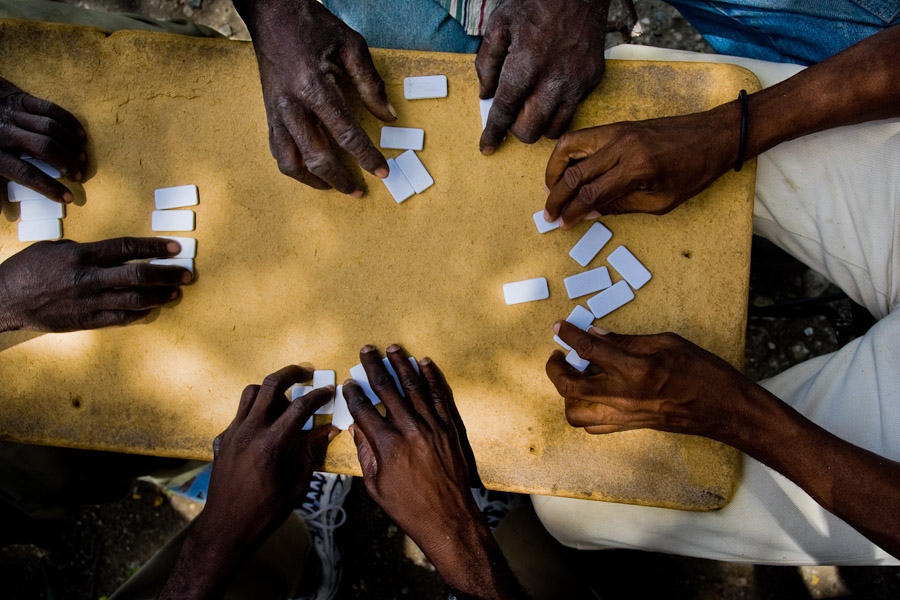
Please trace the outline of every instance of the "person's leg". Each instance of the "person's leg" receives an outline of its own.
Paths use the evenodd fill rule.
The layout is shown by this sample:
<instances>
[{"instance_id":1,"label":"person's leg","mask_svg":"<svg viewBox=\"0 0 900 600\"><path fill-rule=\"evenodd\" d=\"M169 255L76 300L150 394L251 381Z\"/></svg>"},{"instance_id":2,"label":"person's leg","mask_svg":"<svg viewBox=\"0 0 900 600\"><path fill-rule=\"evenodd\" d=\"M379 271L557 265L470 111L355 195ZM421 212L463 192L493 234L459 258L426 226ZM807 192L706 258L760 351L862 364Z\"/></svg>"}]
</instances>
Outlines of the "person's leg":
<instances>
[{"instance_id":1,"label":"person's leg","mask_svg":"<svg viewBox=\"0 0 900 600\"><path fill-rule=\"evenodd\" d=\"M225 600L285 600L293 595L304 573L304 567L311 548L310 534L302 520L293 512L285 523L271 535L239 572L226 593ZM164 546L136 573L111 595L109 600L153 600L158 597L174 568L183 544L192 526L193 521Z\"/></svg>"},{"instance_id":2,"label":"person's leg","mask_svg":"<svg viewBox=\"0 0 900 600\"><path fill-rule=\"evenodd\" d=\"M900 345L900 247L896 241L900 228L900 121L892 120L842 128L783 144L759 157L753 229L829 278L881 320L867 334L834 353L804 362L761 384L815 422L841 438L894 460L900 460L900 371L895 367ZM826 511L790 481L749 457L744 458L744 475L732 502L717 513L697 513L558 498L533 497L536 512L552 535L568 546L593 549L612 547L646 549L721 560L789 564L900 564L841 520ZM778 72L791 73L791 66L767 64L763 74L769 83L778 82ZM684 53L655 52L655 60L684 60ZM693 55L694 60L704 61L707 55Z\"/></svg>"},{"instance_id":3,"label":"person's leg","mask_svg":"<svg viewBox=\"0 0 900 600\"><path fill-rule=\"evenodd\" d=\"M736 0L730 1L666 0L693 24L716 51L724 54L780 62L790 62L807 65L816 63L885 28L900 21L900 7L897 3L878 0L823 0L815 2L797 2L793 0Z\"/></svg>"},{"instance_id":4,"label":"person's leg","mask_svg":"<svg viewBox=\"0 0 900 600\"><path fill-rule=\"evenodd\" d=\"M356 0L323 0L324 5L349 26L362 35L370 47L462 53L476 53L481 38L467 35L460 23L451 17L445 8L433 0L374 0L363 2Z\"/></svg>"},{"instance_id":5,"label":"person's leg","mask_svg":"<svg viewBox=\"0 0 900 600\"><path fill-rule=\"evenodd\" d=\"M96 27L104 31L111 32L122 30L138 30L169 33L203 37L221 37L219 33L208 27L196 24L186 19L176 19L164 21L153 19L139 14L121 13L110 13L85 9L62 2L50 0L0 0L0 18L18 19Z\"/></svg>"}]
</instances>

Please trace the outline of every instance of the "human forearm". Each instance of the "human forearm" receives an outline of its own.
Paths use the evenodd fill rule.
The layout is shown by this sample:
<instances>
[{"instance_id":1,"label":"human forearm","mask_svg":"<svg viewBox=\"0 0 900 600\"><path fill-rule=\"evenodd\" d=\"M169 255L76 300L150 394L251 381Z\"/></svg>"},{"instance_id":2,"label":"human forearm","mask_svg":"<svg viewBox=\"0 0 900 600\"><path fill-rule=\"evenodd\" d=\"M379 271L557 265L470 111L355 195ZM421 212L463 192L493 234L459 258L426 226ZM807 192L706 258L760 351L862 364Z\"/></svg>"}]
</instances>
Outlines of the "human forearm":
<instances>
[{"instance_id":1,"label":"human forearm","mask_svg":"<svg viewBox=\"0 0 900 600\"><path fill-rule=\"evenodd\" d=\"M841 518L892 555L900 557L900 521L895 508L900 505L900 464L853 445L824 430L759 386L753 385L742 392L747 398L740 419L744 424L733 429L731 439L722 439L786 476L805 491L826 509Z\"/></svg>"},{"instance_id":2,"label":"human forearm","mask_svg":"<svg viewBox=\"0 0 900 600\"><path fill-rule=\"evenodd\" d=\"M445 539L445 544L438 550L428 552L429 558L457 597L461 599L488 599L493 600L526 598L527 594L519 584L483 518L479 511L475 508L474 513L460 523L461 530L455 535L449 536Z\"/></svg>"},{"instance_id":3,"label":"human forearm","mask_svg":"<svg viewBox=\"0 0 900 600\"><path fill-rule=\"evenodd\" d=\"M900 87L896 82L900 69L896 61L900 53L900 26L894 26L864 40L828 59L803 71L783 82L749 97L749 123L747 143L747 157L753 157L783 142L826 129L896 116L900 116Z\"/></svg>"}]
</instances>

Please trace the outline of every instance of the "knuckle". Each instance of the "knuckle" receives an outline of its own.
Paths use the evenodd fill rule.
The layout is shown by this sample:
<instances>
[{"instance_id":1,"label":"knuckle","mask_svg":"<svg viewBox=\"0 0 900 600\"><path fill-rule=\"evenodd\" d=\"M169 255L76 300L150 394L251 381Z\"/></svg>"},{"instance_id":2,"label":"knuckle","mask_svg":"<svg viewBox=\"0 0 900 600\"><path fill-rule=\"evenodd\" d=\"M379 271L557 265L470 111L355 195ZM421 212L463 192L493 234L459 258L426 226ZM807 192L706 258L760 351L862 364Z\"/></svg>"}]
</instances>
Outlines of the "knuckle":
<instances>
[{"instance_id":1,"label":"knuckle","mask_svg":"<svg viewBox=\"0 0 900 600\"><path fill-rule=\"evenodd\" d=\"M591 339L586 337L582 337L577 341L573 347L580 358L587 359L593 354L593 343Z\"/></svg>"},{"instance_id":2,"label":"knuckle","mask_svg":"<svg viewBox=\"0 0 900 600\"><path fill-rule=\"evenodd\" d=\"M136 286L143 282L145 275L145 268L143 263L130 263L125 265L124 266L124 281L127 285Z\"/></svg>"},{"instance_id":3,"label":"knuckle","mask_svg":"<svg viewBox=\"0 0 900 600\"><path fill-rule=\"evenodd\" d=\"M395 382L392 376L386 372L378 372L372 379L372 387L380 390L395 389Z\"/></svg>"},{"instance_id":4,"label":"knuckle","mask_svg":"<svg viewBox=\"0 0 900 600\"><path fill-rule=\"evenodd\" d=\"M265 387L277 387L280 383L280 378L275 374L270 374L263 379L262 386Z\"/></svg>"},{"instance_id":5,"label":"knuckle","mask_svg":"<svg viewBox=\"0 0 900 600\"><path fill-rule=\"evenodd\" d=\"M356 156L365 153L369 148L369 143L368 139L363 132L349 128L341 131L335 140L339 146Z\"/></svg>"},{"instance_id":6,"label":"knuckle","mask_svg":"<svg viewBox=\"0 0 900 600\"><path fill-rule=\"evenodd\" d=\"M309 172L323 179L330 179L334 173L333 164L330 157L324 153L320 152L316 152L311 154L305 158L306 168Z\"/></svg>"},{"instance_id":7,"label":"knuckle","mask_svg":"<svg viewBox=\"0 0 900 600\"><path fill-rule=\"evenodd\" d=\"M417 376L410 374L405 376L401 376L400 379L402 387L414 393L418 393L424 391L425 387L424 382Z\"/></svg>"},{"instance_id":8,"label":"knuckle","mask_svg":"<svg viewBox=\"0 0 900 600\"><path fill-rule=\"evenodd\" d=\"M570 190L575 190L580 186L583 180L583 171L579 163L566 169L563 176L563 182L566 188Z\"/></svg>"},{"instance_id":9,"label":"knuckle","mask_svg":"<svg viewBox=\"0 0 900 600\"><path fill-rule=\"evenodd\" d=\"M598 192L595 186L591 185L586 185L581 188L575 198L575 201L587 207L592 207L598 197Z\"/></svg>"},{"instance_id":10,"label":"knuckle","mask_svg":"<svg viewBox=\"0 0 900 600\"><path fill-rule=\"evenodd\" d=\"M138 309L143 308L146 304L144 296L140 293L135 291L131 291L123 294L122 299L122 306L126 309Z\"/></svg>"}]
</instances>

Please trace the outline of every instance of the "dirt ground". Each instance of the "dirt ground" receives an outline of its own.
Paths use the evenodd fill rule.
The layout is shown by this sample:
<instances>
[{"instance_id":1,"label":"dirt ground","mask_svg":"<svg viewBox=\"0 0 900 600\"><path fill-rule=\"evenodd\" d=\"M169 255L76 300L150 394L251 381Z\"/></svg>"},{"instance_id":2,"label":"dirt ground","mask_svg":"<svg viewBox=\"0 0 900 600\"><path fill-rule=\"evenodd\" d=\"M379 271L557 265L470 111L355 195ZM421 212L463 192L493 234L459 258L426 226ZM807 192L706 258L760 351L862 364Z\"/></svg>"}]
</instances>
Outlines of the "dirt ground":
<instances>
[{"instance_id":1,"label":"dirt ground","mask_svg":"<svg viewBox=\"0 0 900 600\"><path fill-rule=\"evenodd\" d=\"M121 501L84 508L64 520L32 522L8 510L0 511L0 597L27 600L59 598L93 600L108 596L167 540L202 509L202 505L168 493L143 480ZM765 567L718 562L634 551L609 551L602 554L582 552L571 559L579 564L588 564L603 599L660 598L708 600L760 600L824 598L892 599L900 597L900 568ZM371 500L358 480L345 505L349 521L335 533L343 556L344 576L340 598L398 598L447 599L447 591L437 573ZM790 319L751 317L747 330L747 374L754 379L765 378L803 360L838 349L838 341L826 317L810 316ZM837 291L820 276L759 239L754 245L750 306L762 308ZM235 39L247 39L247 32L228 0L78 0L71 3L95 9L137 12L159 18L187 17L210 26ZM636 1L644 33L637 43L709 52L706 42L676 11L661 1ZM851 312L845 300L827 305L836 318L846 320ZM610 36L609 44L617 43L616 36Z\"/></svg>"}]
</instances>

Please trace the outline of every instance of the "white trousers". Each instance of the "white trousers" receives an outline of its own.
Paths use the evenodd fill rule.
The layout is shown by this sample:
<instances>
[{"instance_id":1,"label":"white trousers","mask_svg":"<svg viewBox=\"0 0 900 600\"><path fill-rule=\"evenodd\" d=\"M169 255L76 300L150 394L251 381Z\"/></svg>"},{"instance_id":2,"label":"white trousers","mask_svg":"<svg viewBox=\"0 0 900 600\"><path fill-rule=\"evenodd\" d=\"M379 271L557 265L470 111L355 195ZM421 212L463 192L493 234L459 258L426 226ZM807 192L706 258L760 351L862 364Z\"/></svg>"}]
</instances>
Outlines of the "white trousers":
<instances>
[{"instance_id":1,"label":"white trousers","mask_svg":"<svg viewBox=\"0 0 900 600\"><path fill-rule=\"evenodd\" d=\"M896 461L900 460L900 311L896 310L900 298L900 118L829 130L783 144L759 156L754 215L754 230L829 279L880 320L867 334L831 354L810 359L760 384L826 430L847 441ZM537 514L550 533L565 545L583 549L632 548L721 560L769 564L898 565L898 561L826 510L789 480L750 457L743 456L743 478L731 503L719 511L703 513L543 496L532 496ZM736 63L753 70L766 88L795 74L803 67L745 59L635 46L618 46L609 52L610 59L681 60Z\"/></svg>"}]
</instances>

